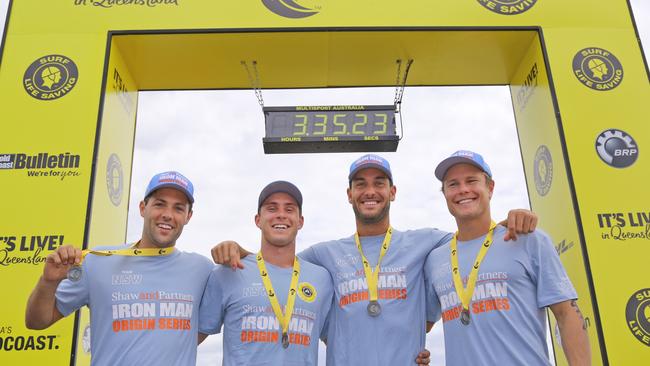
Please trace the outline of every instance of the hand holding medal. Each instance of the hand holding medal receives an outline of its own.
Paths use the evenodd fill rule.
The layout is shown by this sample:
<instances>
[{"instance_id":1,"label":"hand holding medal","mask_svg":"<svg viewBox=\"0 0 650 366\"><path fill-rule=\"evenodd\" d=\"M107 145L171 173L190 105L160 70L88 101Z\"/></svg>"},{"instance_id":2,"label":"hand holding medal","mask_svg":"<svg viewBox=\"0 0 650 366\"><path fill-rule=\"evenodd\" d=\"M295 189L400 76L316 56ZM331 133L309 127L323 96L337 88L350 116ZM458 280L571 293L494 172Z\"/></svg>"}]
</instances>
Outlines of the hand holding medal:
<instances>
[{"instance_id":1,"label":"hand holding medal","mask_svg":"<svg viewBox=\"0 0 650 366\"><path fill-rule=\"evenodd\" d=\"M70 245L65 245L58 248L47 256L43 276L43 280L50 282L57 282L65 279L71 269L80 266L83 255L81 250Z\"/></svg>"}]
</instances>

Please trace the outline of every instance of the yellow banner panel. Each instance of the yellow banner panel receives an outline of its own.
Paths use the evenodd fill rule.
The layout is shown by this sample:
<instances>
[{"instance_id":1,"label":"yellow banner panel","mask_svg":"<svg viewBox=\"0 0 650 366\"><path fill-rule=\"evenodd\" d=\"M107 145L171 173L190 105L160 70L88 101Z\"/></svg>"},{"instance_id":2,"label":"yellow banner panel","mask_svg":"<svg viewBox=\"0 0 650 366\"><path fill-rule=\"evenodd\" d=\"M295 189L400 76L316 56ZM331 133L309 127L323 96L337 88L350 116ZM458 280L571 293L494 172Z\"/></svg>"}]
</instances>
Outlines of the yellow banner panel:
<instances>
[{"instance_id":1,"label":"yellow banner panel","mask_svg":"<svg viewBox=\"0 0 650 366\"><path fill-rule=\"evenodd\" d=\"M511 92L532 209L542 217L542 228L548 232L555 241L556 248L564 266L579 296L578 304L584 316L585 324L590 340L594 365L602 364L597 328L589 285L575 215L563 152L556 119L546 66L539 37L531 43L526 57L522 59L519 70L513 77L511 84ZM567 364L560 342L559 333L555 319L551 316L551 326L557 365Z\"/></svg>"},{"instance_id":2,"label":"yellow banner panel","mask_svg":"<svg viewBox=\"0 0 650 366\"><path fill-rule=\"evenodd\" d=\"M12 32L23 34L46 34L52 31L54 23L57 31L67 33L90 33L111 30L182 29L249 28L360 27L393 26L461 26L466 27L540 25L546 27L579 28L591 27L608 28L629 27L629 12L626 1L592 0L487 0L443 1L413 0L405 2L397 2L389 0L296 0L292 2L305 9L298 10L287 1L273 0L225 1L183 0L49 0L46 7L42 0L22 0L14 2L14 10L23 21L12 28Z\"/></svg>"},{"instance_id":3,"label":"yellow banner panel","mask_svg":"<svg viewBox=\"0 0 650 366\"><path fill-rule=\"evenodd\" d=\"M49 34L17 36L5 44L0 80L1 97L3 104L0 118L3 122L3 141L0 153L0 178L5 196L3 204L8 215L3 215L0 221L0 276L5 284L5 292L12 294L4 302L0 323L0 365L31 364L69 364L72 347L73 317L63 320L44 331L30 331L24 327L25 305L28 297L42 272L46 256L64 244L81 246L83 240L91 172L93 145L97 115L101 75L95 72L98 64L101 69L103 57L100 52L104 47L105 37Z\"/></svg>"},{"instance_id":4,"label":"yellow banner panel","mask_svg":"<svg viewBox=\"0 0 650 366\"><path fill-rule=\"evenodd\" d=\"M647 75L631 29L610 31L599 29L573 31L571 38L562 32L552 30L545 32L563 123L582 221L610 364L634 364L640 359L650 359L650 301L647 290L650 286L646 272L646 260L650 255L650 197L647 193L647 182L650 178L650 163L642 151L649 146L650 128L648 123L650 92Z\"/></svg>"}]
</instances>

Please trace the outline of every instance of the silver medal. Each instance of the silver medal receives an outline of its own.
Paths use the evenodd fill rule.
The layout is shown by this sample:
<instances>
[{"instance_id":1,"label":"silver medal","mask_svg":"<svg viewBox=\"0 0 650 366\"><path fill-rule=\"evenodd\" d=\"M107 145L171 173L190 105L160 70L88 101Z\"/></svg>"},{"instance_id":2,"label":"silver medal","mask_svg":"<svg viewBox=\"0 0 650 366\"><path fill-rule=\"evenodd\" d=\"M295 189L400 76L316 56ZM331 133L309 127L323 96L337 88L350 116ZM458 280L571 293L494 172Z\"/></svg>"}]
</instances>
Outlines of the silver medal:
<instances>
[{"instance_id":1,"label":"silver medal","mask_svg":"<svg viewBox=\"0 0 650 366\"><path fill-rule=\"evenodd\" d=\"M77 265L75 265L70 268L67 273L67 279L73 282L76 282L80 280L82 276L82 270L81 266Z\"/></svg>"},{"instance_id":2,"label":"silver medal","mask_svg":"<svg viewBox=\"0 0 650 366\"><path fill-rule=\"evenodd\" d=\"M282 338L282 347L286 349L289 347L289 338L287 333L283 333Z\"/></svg>"},{"instance_id":3,"label":"silver medal","mask_svg":"<svg viewBox=\"0 0 650 366\"><path fill-rule=\"evenodd\" d=\"M373 317L378 317L381 313L381 307L378 301L374 300L370 301L367 307L368 314Z\"/></svg>"},{"instance_id":4,"label":"silver medal","mask_svg":"<svg viewBox=\"0 0 650 366\"><path fill-rule=\"evenodd\" d=\"M460 317L461 323L464 325L469 325L470 323L470 314L469 309L463 309L461 312Z\"/></svg>"}]
</instances>

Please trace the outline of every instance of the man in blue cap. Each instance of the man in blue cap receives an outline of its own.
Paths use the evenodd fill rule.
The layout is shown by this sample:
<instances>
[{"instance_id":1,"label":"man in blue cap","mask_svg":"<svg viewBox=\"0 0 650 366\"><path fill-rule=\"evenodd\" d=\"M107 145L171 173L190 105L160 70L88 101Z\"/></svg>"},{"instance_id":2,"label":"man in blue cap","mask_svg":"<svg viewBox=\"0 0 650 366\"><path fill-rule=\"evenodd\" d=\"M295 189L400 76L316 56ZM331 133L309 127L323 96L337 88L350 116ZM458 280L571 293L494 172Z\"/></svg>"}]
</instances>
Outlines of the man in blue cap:
<instances>
[{"instance_id":1,"label":"man in blue cap","mask_svg":"<svg viewBox=\"0 0 650 366\"><path fill-rule=\"evenodd\" d=\"M559 326L563 348L570 365L591 365L589 343L582 316L576 302L577 296L549 236L539 229L531 233L520 235L516 241L506 243L503 239L506 229L495 224L491 219L490 204L495 184L489 167L480 154L469 151L458 151L438 164L434 174L442 183L442 190L449 210L456 220L458 230L450 241L430 254L425 265L425 280L429 306L428 315L430 322L442 318L444 330L447 365L550 365L546 341L546 307L552 309Z\"/></svg>"},{"instance_id":2,"label":"man in blue cap","mask_svg":"<svg viewBox=\"0 0 650 366\"><path fill-rule=\"evenodd\" d=\"M141 239L132 244L83 250L70 246L63 246L47 256L43 273L29 299L26 312L26 326L31 329L44 329L85 305L90 308L92 365L187 365L196 363L199 306L208 277L213 266L208 259L200 255L175 250L175 243L192 216L194 188L190 180L177 172L165 172L156 175L151 179L139 208L144 221Z\"/></svg>"},{"instance_id":3,"label":"man in blue cap","mask_svg":"<svg viewBox=\"0 0 650 366\"><path fill-rule=\"evenodd\" d=\"M451 234L435 229L426 229L399 231L390 226L390 204L397 195L389 162L381 156L368 153L354 161L349 169L347 195L355 215L356 233L349 237L314 245L298 254L300 258L326 268L334 280L335 304L331 312L327 334L327 364L344 366L360 364L387 365L429 364L429 352L424 352L426 319L423 268L427 256L433 249L450 240ZM217 263L227 263L241 268L239 247L234 243L228 242L213 248L213 257ZM529 211L515 211L510 217L509 224L513 229L511 235L516 232L528 232L534 228L536 219ZM517 220L522 225L515 230Z\"/></svg>"}]
</instances>

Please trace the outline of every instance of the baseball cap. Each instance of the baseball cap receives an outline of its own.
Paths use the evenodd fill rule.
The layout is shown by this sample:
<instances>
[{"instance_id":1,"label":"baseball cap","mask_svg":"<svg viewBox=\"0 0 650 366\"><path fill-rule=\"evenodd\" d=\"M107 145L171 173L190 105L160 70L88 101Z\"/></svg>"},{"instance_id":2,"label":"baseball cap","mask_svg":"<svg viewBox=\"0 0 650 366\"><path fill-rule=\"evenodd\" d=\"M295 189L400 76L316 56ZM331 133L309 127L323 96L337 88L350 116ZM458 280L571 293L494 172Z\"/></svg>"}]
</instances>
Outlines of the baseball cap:
<instances>
[{"instance_id":1,"label":"baseball cap","mask_svg":"<svg viewBox=\"0 0 650 366\"><path fill-rule=\"evenodd\" d=\"M285 181L275 181L268 184L261 192L258 199L258 210L260 209L266 199L275 193L285 193L291 196L296 202L299 208L302 209L302 195L299 189L293 184L289 182Z\"/></svg>"},{"instance_id":2,"label":"baseball cap","mask_svg":"<svg viewBox=\"0 0 650 366\"><path fill-rule=\"evenodd\" d=\"M190 203L194 203L193 190L193 185L190 180L178 172L172 171L164 172L154 175L151 179L145 193L145 198L149 197L153 192L161 188L174 188L184 193L187 197Z\"/></svg>"},{"instance_id":3,"label":"baseball cap","mask_svg":"<svg viewBox=\"0 0 650 366\"><path fill-rule=\"evenodd\" d=\"M348 178L351 182L355 175L361 170L369 168L374 168L379 170L385 173L388 177L391 182L393 181L392 176L390 165L388 161L382 157L378 155L372 154L366 154L354 161L350 166L350 170Z\"/></svg>"},{"instance_id":4,"label":"baseball cap","mask_svg":"<svg viewBox=\"0 0 650 366\"><path fill-rule=\"evenodd\" d=\"M457 164L464 163L473 165L484 172L490 177L492 177L491 170L480 154L466 150L460 150L455 152L449 157L439 163L435 170L435 176L442 182L447 171L453 166Z\"/></svg>"}]
</instances>

